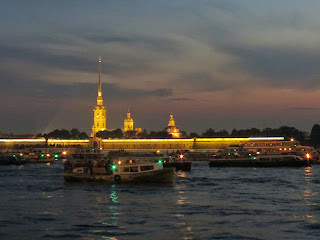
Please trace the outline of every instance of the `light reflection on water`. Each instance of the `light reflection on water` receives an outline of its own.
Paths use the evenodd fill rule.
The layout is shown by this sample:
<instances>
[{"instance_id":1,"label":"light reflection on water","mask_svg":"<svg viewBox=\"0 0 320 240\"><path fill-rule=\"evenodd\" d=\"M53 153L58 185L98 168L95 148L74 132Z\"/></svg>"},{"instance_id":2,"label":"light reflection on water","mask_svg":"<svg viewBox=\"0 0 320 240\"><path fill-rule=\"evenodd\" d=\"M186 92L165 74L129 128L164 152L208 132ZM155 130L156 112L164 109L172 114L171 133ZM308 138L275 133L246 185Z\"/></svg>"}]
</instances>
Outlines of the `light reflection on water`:
<instances>
[{"instance_id":1,"label":"light reflection on water","mask_svg":"<svg viewBox=\"0 0 320 240\"><path fill-rule=\"evenodd\" d=\"M26 165L23 169L7 167L0 169L0 239L107 239L111 240L136 239L269 239L312 239L320 234L319 212L320 190L320 165L309 168L253 169L249 168L209 168L207 163L196 163L190 173L178 172L173 186L86 184L66 184L61 176L62 164L42 165Z\"/></svg>"},{"instance_id":2,"label":"light reflection on water","mask_svg":"<svg viewBox=\"0 0 320 240\"><path fill-rule=\"evenodd\" d=\"M313 178L312 169L312 167L306 167L305 170L305 175L304 179L306 184L303 189L304 203L305 205L309 207L306 212L306 214L302 217L312 222L313 224L316 223L317 223L317 218L316 220L313 214L312 215L312 211L310 208L310 207L319 205L318 204L317 202L314 202L314 197L315 193L312 191L311 186Z\"/></svg>"}]
</instances>

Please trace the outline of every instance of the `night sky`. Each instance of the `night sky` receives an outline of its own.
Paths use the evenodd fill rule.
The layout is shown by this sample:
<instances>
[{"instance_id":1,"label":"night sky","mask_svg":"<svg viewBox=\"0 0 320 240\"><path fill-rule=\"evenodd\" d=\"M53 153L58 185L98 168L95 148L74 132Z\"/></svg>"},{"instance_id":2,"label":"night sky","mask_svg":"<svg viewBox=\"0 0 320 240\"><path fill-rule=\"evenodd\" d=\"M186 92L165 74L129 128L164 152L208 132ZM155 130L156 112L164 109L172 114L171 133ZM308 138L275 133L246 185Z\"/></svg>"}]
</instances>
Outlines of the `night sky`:
<instances>
[{"instance_id":1,"label":"night sky","mask_svg":"<svg viewBox=\"0 0 320 240\"><path fill-rule=\"evenodd\" d=\"M27 133L49 132L57 128L71 129L75 127L90 134L93 121L93 109L96 104L98 77L98 57L102 56L102 81L104 104L107 110L107 127L111 129L123 128L123 121L129 106L136 127L160 131L167 125L171 111L174 115L177 127L182 130L201 133L209 128L230 130L256 127L261 129L267 127L276 128L286 124L309 132L313 125L320 122L320 0L314 0L191 0L178 0L52 1L11 1L0 1L0 132Z\"/></svg>"}]
</instances>

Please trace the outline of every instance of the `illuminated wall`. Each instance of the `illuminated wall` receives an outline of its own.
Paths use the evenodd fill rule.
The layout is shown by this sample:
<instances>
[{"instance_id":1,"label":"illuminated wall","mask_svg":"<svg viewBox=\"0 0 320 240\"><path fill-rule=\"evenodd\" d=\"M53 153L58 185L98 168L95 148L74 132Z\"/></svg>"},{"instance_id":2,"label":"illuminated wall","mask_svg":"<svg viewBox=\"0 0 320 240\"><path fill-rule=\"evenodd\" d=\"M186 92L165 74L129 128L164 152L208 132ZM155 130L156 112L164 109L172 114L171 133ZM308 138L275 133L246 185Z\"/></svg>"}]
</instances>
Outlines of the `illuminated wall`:
<instances>
[{"instance_id":1,"label":"illuminated wall","mask_svg":"<svg viewBox=\"0 0 320 240\"><path fill-rule=\"evenodd\" d=\"M94 146L94 142L100 141L95 145L101 147L105 150L116 150L139 151L175 150L213 151L216 151L231 145L244 145L248 147L257 148L276 147L293 144L289 141L284 141L284 137L263 137L261 138L205 138L183 139L102 139L96 138L81 140L76 140L72 139L68 140L54 139L48 139L47 142L44 138L36 139L0 139L0 148L11 148L15 146L46 146L77 146L90 147Z\"/></svg>"}]
</instances>

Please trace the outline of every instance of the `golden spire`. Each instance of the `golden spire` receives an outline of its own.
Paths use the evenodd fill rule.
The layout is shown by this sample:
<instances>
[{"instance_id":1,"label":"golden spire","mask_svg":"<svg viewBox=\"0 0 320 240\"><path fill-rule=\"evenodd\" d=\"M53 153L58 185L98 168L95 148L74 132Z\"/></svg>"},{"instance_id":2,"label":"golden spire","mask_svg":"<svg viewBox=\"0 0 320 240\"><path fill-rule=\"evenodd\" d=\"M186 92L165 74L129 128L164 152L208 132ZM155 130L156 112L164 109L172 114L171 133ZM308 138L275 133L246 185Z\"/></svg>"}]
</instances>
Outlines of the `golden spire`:
<instances>
[{"instance_id":1,"label":"golden spire","mask_svg":"<svg viewBox=\"0 0 320 240\"><path fill-rule=\"evenodd\" d=\"M99 81L98 92L97 105L101 106L102 105L103 105L102 93L101 80L101 57L99 57Z\"/></svg>"},{"instance_id":2,"label":"golden spire","mask_svg":"<svg viewBox=\"0 0 320 240\"><path fill-rule=\"evenodd\" d=\"M169 124L168 122L168 127L175 127L175 120L174 120L172 112L171 111L170 117Z\"/></svg>"},{"instance_id":3,"label":"golden spire","mask_svg":"<svg viewBox=\"0 0 320 240\"><path fill-rule=\"evenodd\" d=\"M130 111L130 110L128 106L127 117L127 118L131 118L130 114L131 116Z\"/></svg>"}]
</instances>

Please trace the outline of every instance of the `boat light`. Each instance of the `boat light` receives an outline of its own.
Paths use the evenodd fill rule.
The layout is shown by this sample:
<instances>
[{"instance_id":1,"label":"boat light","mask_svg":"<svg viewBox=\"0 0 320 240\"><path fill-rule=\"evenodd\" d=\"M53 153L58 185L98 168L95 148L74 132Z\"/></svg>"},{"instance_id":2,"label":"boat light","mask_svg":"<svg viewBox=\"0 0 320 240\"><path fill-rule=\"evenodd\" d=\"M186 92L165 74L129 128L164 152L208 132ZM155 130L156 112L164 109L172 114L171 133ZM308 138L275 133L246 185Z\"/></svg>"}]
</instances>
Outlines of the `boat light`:
<instances>
[{"instance_id":1,"label":"boat light","mask_svg":"<svg viewBox=\"0 0 320 240\"><path fill-rule=\"evenodd\" d=\"M116 169L117 168L116 165L112 165L112 169Z\"/></svg>"},{"instance_id":2,"label":"boat light","mask_svg":"<svg viewBox=\"0 0 320 240\"><path fill-rule=\"evenodd\" d=\"M65 155L67 154L67 151L63 151L62 154Z\"/></svg>"},{"instance_id":3,"label":"boat light","mask_svg":"<svg viewBox=\"0 0 320 240\"><path fill-rule=\"evenodd\" d=\"M44 154L41 154L41 157L44 157Z\"/></svg>"},{"instance_id":4,"label":"boat light","mask_svg":"<svg viewBox=\"0 0 320 240\"><path fill-rule=\"evenodd\" d=\"M308 152L306 155L307 160L308 159L309 160L311 156Z\"/></svg>"},{"instance_id":5,"label":"boat light","mask_svg":"<svg viewBox=\"0 0 320 240\"><path fill-rule=\"evenodd\" d=\"M123 162L119 161L116 163L120 164Z\"/></svg>"},{"instance_id":6,"label":"boat light","mask_svg":"<svg viewBox=\"0 0 320 240\"><path fill-rule=\"evenodd\" d=\"M50 157L50 154L46 154L47 157Z\"/></svg>"},{"instance_id":7,"label":"boat light","mask_svg":"<svg viewBox=\"0 0 320 240\"><path fill-rule=\"evenodd\" d=\"M20 153L20 156L23 156L23 153Z\"/></svg>"},{"instance_id":8,"label":"boat light","mask_svg":"<svg viewBox=\"0 0 320 240\"><path fill-rule=\"evenodd\" d=\"M55 154L54 157L57 158L60 156L57 154Z\"/></svg>"},{"instance_id":9,"label":"boat light","mask_svg":"<svg viewBox=\"0 0 320 240\"><path fill-rule=\"evenodd\" d=\"M260 154L259 150L257 153L256 151L256 154Z\"/></svg>"},{"instance_id":10,"label":"boat light","mask_svg":"<svg viewBox=\"0 0 320 240\"><path fill-rule=\"evenodd\" d=\"M162 163L162 160L158 160L159 163Z\"/></svg>"},{"instance_id":11,"label":"boat light","mask_svg":"<svg viewBox=\"0 0 320 240\"><path fill-rule=\"evenodd\" d=\"M14 157L16 157L15 153L13 156Z\"/></svg>"},{"instance_id":12,"label":"boat light","mask_svg":"<svg viewBox=\"0 0 320 240\"><path fill-rule=\"evenodd\" d=\"M185 156L181 154L182 155L179 155L180 160L181 159Z\"/></svg>"}]
</instances>

